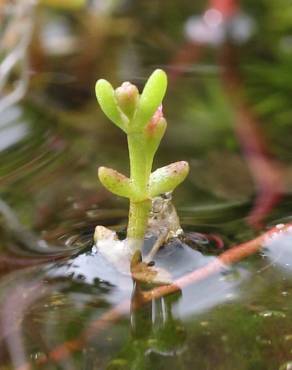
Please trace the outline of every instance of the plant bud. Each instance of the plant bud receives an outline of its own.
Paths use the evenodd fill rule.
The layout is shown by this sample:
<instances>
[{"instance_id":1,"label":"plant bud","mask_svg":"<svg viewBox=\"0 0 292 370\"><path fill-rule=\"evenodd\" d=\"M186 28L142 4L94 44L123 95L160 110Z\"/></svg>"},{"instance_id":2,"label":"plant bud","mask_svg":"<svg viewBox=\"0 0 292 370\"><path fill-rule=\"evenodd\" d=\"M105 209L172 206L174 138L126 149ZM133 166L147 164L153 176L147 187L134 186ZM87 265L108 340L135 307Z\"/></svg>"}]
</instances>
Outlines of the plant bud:
<instances>
[{"instance_id":1,"label":"plant bud","mask_svg":"<svg viewBox=\"0 0 292 370\"><path fill-rule=\"evenodd\" d=\"M139 92L136 86L132 84L129 82L124 82L120 87L115 90L115 94L118 104L120 108L126 116L130 119L132 118L136 109L139 99Z\"/></svg>"},{"instance_id":2,"label":"plant bud","mask_svg":"<svg viewBox=\"0 0 292 370\"><path fill-rule=\"evenodd\" d=\"M145 133L148 138L156 138L160 141L166 129L167 123L163 115L162 106L163 105L160 105L157 110L154 114L152 118L146 126L145 129Z\"/></svg>"},{"instance_id":3,"label":"plant bud","mask_svg":"<svg viewBox=\"0 0 292 370\"><path fill-rule=\"evenodd\" d=\"M145 127L144 130L145 141L146 147L146 154L148 158L153 158L154 155L158 148L160 142L165 132L167 125L167 123L163 115L162 108L162 106L159 106L152 118Z\"/></svg>"}]
</instances>

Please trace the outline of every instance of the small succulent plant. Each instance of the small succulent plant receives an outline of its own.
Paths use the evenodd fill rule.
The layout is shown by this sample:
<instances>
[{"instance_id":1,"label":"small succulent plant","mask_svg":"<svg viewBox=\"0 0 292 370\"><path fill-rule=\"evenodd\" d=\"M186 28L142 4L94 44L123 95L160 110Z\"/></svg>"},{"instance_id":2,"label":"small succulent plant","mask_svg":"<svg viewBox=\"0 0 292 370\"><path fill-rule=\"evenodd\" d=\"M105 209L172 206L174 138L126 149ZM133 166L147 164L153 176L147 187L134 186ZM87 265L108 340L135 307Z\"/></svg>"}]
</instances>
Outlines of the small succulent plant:
<instances>
[{"instance_id":1,"label":"small succulent plant","mask_svg":"<svg viewBox=\"0 0 292 370\"><path fill-rule=\"evenodd\" d=\"M98 171L99 178L104 187L116 195L128 198L130 202L129 218L127 232L127 239L140 240L144 238L153 197L164 193L173 191L187 176L189 169L189 164L183 160L158 169L152 172L153 159L167 126L163 113L161 104L167 88L167 77L164 71L157 68L148 79L141 95L135 85L125 82L115 90L109 82L103 79L98 80L96 84L96 95L101 108L107 117L127 135L130 163L130 178L113 169L101 166Z\"/></svg>"}]
</instances>

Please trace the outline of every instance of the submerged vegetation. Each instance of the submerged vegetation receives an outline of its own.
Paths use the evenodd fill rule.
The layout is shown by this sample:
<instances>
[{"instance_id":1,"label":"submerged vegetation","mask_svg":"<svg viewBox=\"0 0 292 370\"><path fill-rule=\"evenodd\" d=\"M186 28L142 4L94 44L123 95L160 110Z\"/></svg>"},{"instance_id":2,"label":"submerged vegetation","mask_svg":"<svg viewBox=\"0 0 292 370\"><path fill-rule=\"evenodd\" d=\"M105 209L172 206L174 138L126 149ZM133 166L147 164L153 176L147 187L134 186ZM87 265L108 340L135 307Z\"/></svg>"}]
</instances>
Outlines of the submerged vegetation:
<instances>
[{"instance_id":1,"label":"submerged vegetation","mask_svg":"<svg viewBox=\"0 0 292 370\"><path fill-rule=\"evenodd\" d=\"M167 87L167 77L164 71L158 69L151 75L146 84L140 96L136 86L128 82L124 82L120 87L114 90L110 83L103 79L98 80L96 86L96 95L99 103L106 116L127 135L130 163L130 178L110 168L100 167L98 173L101 183L110 191L115 194L130 199L129 219L127 233L127 239L142 240L146 230L152 199L161 194L173 191L185 178L189 171L189 164L183 161L177 162L158 169L151 173L154 156L166 129L167 124L162 111L162 103Z\"/></svg>"}]
</instances>

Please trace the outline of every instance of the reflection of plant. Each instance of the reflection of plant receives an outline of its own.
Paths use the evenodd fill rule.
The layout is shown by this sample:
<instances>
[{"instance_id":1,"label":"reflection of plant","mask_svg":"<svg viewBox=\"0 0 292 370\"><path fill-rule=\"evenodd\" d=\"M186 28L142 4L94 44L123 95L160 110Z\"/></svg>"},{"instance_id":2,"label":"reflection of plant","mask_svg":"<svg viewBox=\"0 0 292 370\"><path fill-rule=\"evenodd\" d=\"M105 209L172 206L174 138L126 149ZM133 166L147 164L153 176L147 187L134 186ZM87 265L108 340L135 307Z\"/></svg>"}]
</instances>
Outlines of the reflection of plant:
<instances>
[{"instance_id":1,"label":"reflection of plant","mask_svg":"<svg viewBox=\"0 0 292 370\"><path fill-rule=\"evenodd\" d=\"M101 183L114 194L130 199L130 207L127 237L131 239L142 239L144 236L151 204L151 199L160 194L171 191L184 180L189 170L188 163L182 161L174 163L151 172L154 155L164 134L167 124L162 112L161 103L166 91L167 83L166 74L161 70L156 70L149 78L140 96L136 86L128 82L123 83L120 87L115 90L108 81L102 79L97 81L96 88L96 96L103 111L110 120L127 134L130 162L130 178L125 176L110 168L100 167L98 173Z\"/></svg>"},{"instance_id":2,"label":"reflection of plant","mask_svg":"<svg viewBox=\"0 0 292 370\"><path fill-rule=\"evenodd\" d=\"M174 306L180 300L181 292L171 295L152 300L151 304L147 311L134 309L135 305L135 299L139 299L140 289L136 285L132 296L131 325L131 335L128 340L123 342L123 345L117 356L107 365L106 370L141 370L152 369L155 362L155 368L159 368L166 358L171 358L175 362L175 357L181 353L185 347L186 337L186 330L180 319L174 317L173 312Z\"/></svg>"}]
</instances>

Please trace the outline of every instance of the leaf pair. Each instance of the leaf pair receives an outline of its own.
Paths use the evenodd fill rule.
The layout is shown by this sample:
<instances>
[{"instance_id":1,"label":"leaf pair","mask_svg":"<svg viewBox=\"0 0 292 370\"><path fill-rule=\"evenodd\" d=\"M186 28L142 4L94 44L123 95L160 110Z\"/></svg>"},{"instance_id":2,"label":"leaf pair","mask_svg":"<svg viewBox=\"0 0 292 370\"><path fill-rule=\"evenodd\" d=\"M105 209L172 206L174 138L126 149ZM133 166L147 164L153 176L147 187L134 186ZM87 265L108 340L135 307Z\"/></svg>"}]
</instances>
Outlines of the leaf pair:
<instances>
[{"instance_id":1,"label":"leaf pair","mask_svg":"<svg viewBox=\"0 0 292 370\"><path fill-rule=\"evenodd\" d=\"M103 79L98 80L95 88L97 99L103 111L108 118L126 133L131 132L129 131L141 132L146 125L151 119L162 101L166 91L167 85L167 77L164 71L157 69L150 77L145 85L141 96L137 96L136 87L129 83L125 83L117 89L115 90L109 82Z\"/></svg>"},{"instance_id":2,"label":"leaf pair","mask_svg":"<svg viewBox=\"0 0 292 370\"><path fill-rule=\"evenodd\" d=\"M188 163L184 161L176 162L158 169L152 173L149 180L147 197L151 199L161 194L172 191L185 179L189 171L189 167ZM119 196L128 198L134 201L137 201L137 196L133 187L130 179L117 171L110 168L100 167L98 172L99 178L104 187L113 193Z\"/></svg>"}]
</instances>

